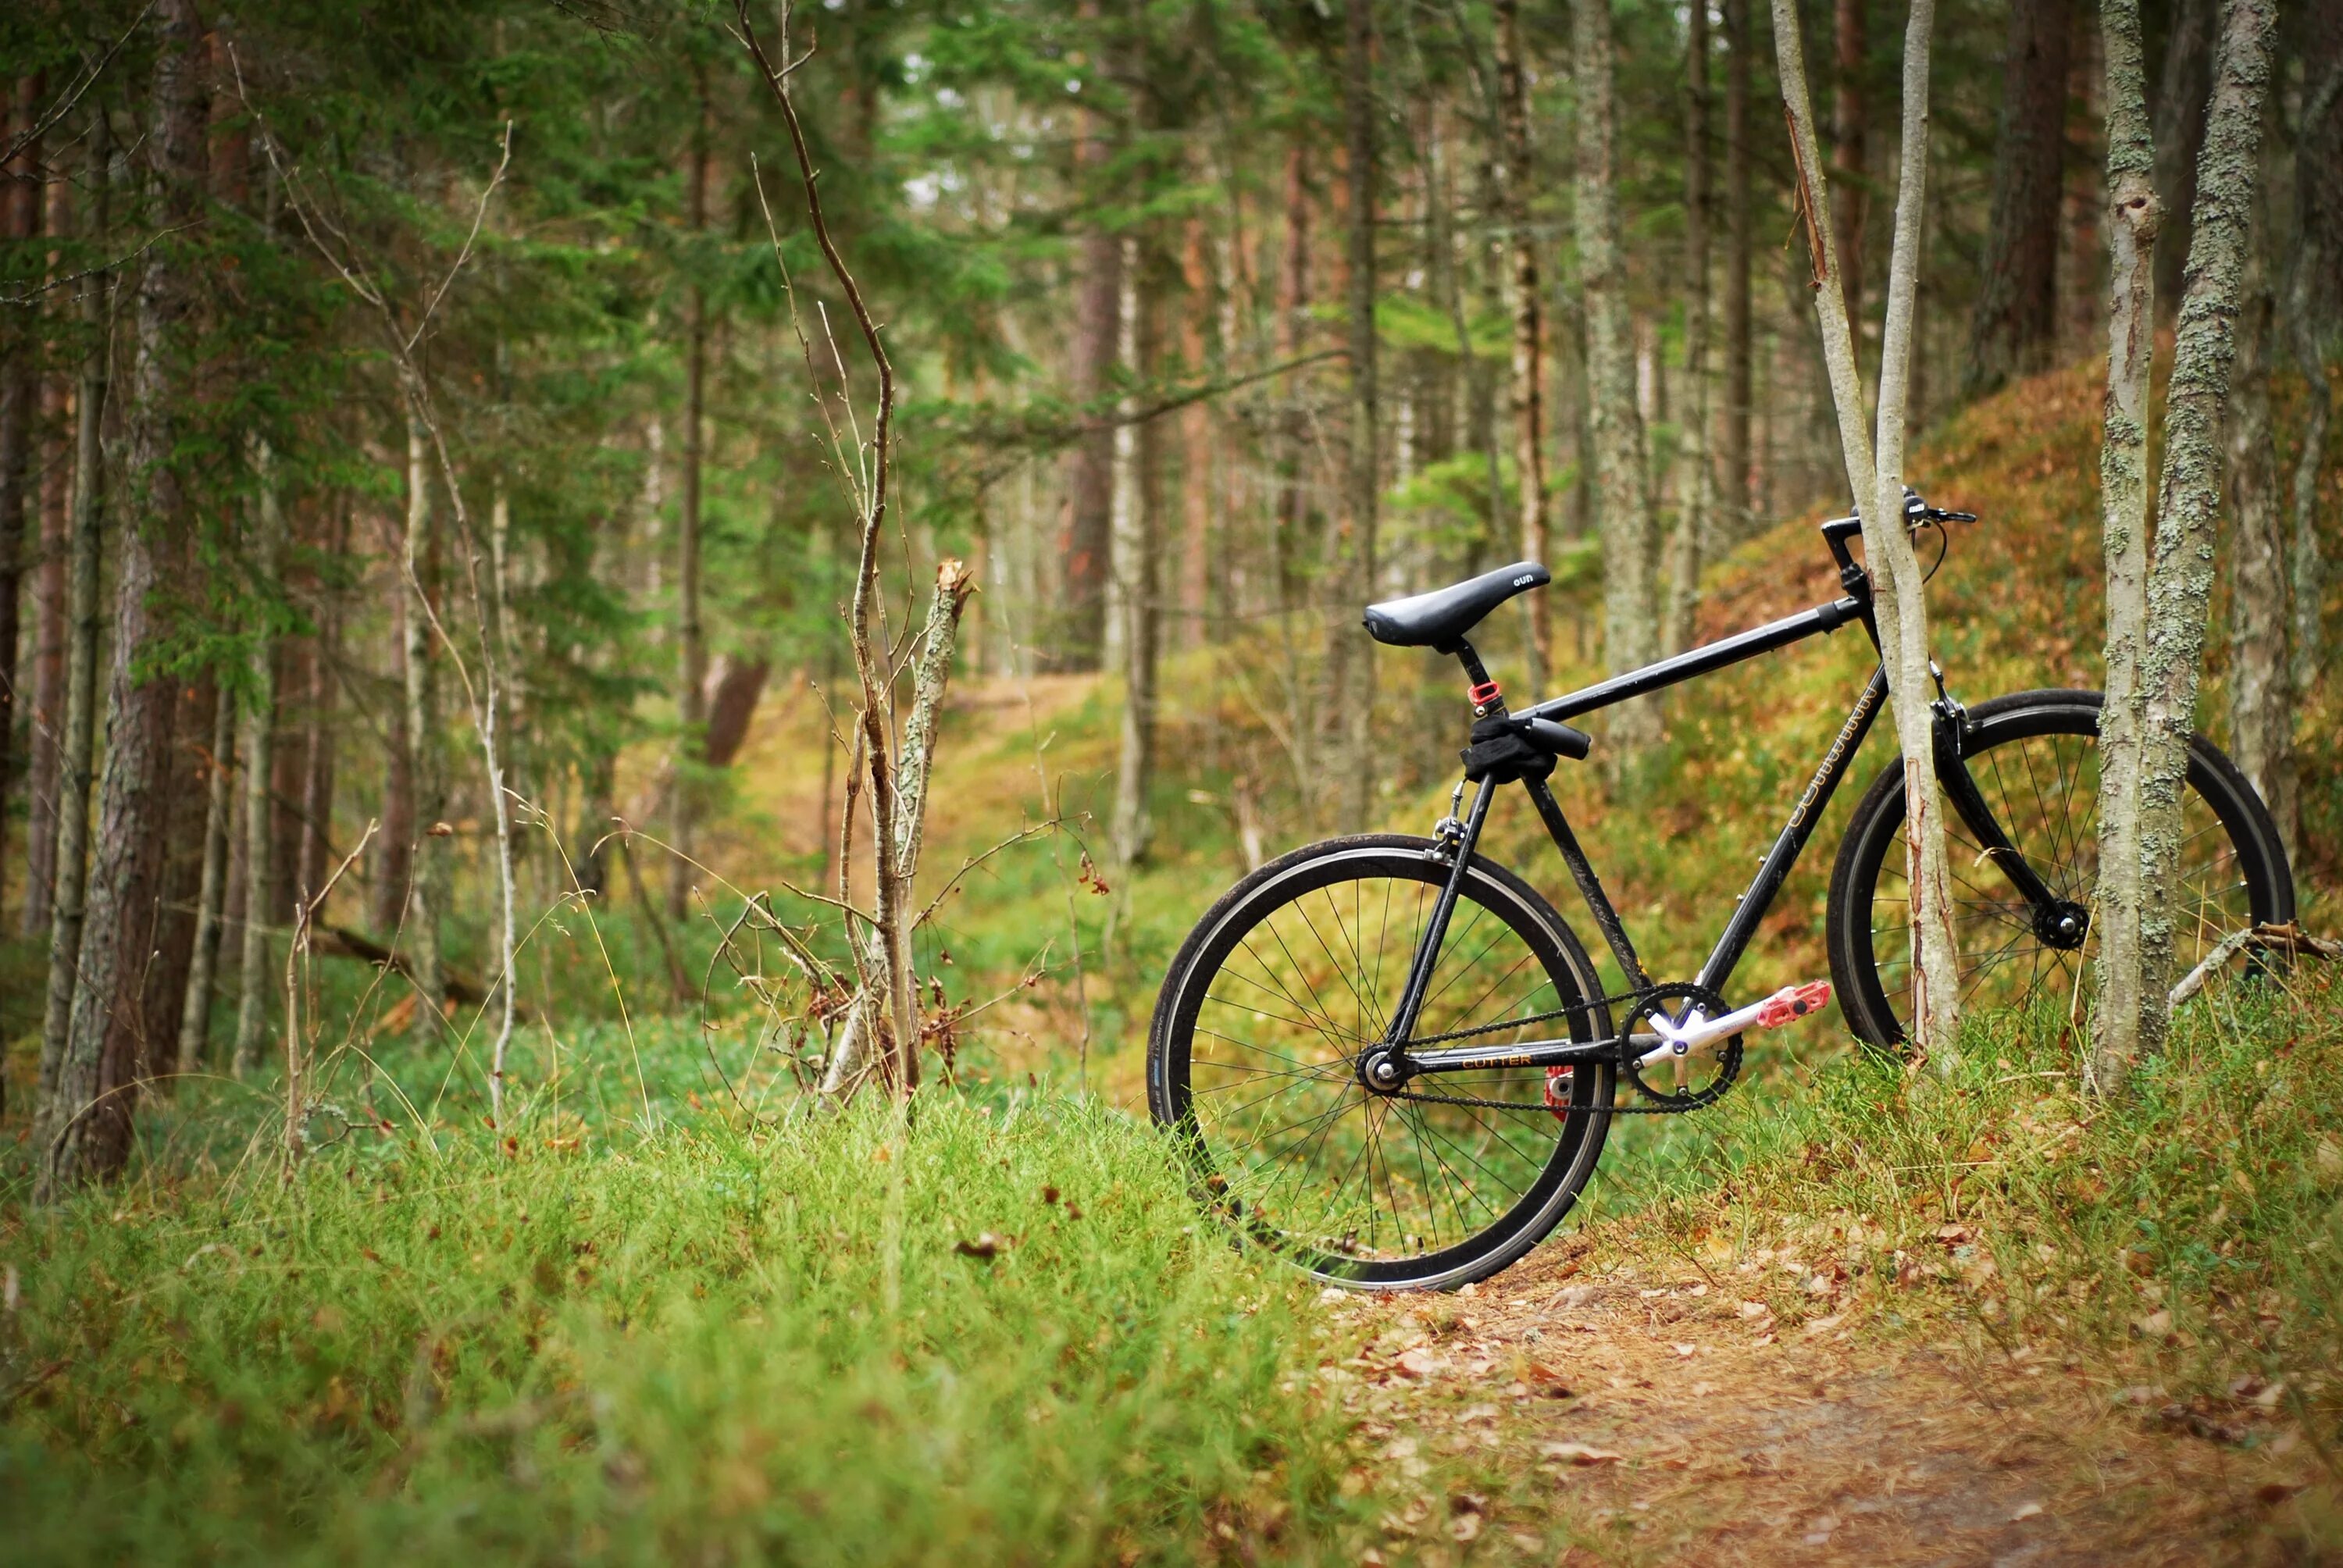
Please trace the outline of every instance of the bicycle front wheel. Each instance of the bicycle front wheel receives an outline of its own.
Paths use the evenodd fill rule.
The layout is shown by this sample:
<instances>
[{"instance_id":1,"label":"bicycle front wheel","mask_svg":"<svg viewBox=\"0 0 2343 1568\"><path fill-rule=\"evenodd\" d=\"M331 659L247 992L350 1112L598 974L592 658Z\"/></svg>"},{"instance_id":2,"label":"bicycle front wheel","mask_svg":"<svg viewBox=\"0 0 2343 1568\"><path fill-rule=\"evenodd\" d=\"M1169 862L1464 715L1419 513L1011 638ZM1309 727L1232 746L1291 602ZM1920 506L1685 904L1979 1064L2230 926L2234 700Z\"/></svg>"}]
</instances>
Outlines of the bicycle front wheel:
<instances>
[{"instance_id":1,"label":"bicycle front wheel","mask_svg":"<svg viewBox=\"0 0 2343 1568\"><path fill-rule=\"evenodd\" d=\"M2058 899L2088 914L2097 884L2099 692L2043 689L1995 699L1971 709L1962 747L1966 767L2003 831ZM1912 959L1901 759L1890 764L1857 806L1837 859L1830 889L1827 937L1834 980L1853 1032L1872 1045L1897 1049L1907 1037ZM2183 839L2175 900L2175 957L2180 973L2193 968L2231 934L2260 922L2290 921L2295 909L2290 872L2266 809L2235 764L2199 735L2192 743L2183 799ZM2089 986L2097 937L2086 928L2077 940L2046 928L1947 804L1946 814L1962 1011L2055 1007L2062 1016L2078 1016Z\"/></svg>"},{"instance_id":2,"label":"bicycle front wheel","mask_svg":"<svg viewBox=\"0 0 2343 1568\"><path fill-rule=\"evenodd\" d=\"M1397 1094L1369 1091L1354 1070L1359 1053L1383 1037L1449 870L1422 838L1374 834L1315 844L1261 868L1215 905L1188 939L1162 985L1150 1036L1150 1109L1179 1139L1205 1201L1245 1236L1328 1281L1364 1288L1453 1287L1495 1273L1530 1251L1572 1207L1600 1158L1614 1086L1610 1066L1501 1069L1417 1078ZM1470 866L1412 1038L1468 1032L1473 1043L1606 1038L1613 1028L1584 949L1549 904L1520 879L1476 857Z\"/></svg>"}]
</instances>

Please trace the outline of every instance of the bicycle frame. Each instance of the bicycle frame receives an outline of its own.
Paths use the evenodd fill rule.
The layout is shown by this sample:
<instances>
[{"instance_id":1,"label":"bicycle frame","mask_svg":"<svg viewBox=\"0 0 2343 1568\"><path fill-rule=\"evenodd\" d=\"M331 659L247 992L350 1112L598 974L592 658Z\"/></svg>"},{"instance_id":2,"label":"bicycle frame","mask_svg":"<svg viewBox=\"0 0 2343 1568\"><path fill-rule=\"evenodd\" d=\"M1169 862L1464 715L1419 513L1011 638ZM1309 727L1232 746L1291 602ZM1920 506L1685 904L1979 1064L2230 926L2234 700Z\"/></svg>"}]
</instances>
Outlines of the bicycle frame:
<instances>
[{"instance_id":1,"label":"bicycle frame","mask_svg":"<svg viewBox=\"0 0 2343 1568\"><path fill-rule=\"evenodd\" d=\"M1384 1037L1362 1054L1360 1070L1380 1086L1393 1087L1415 1075L1503 1068L1555 1066L1620 1060L1620 1041L1555 1040L1412 1050L1408 1047L1454 907L1496 791L1514 778L1491 776L1479 779L1466 818L1441 839L1453 868L1432 911ZM1634 700L1858 621L1878 649L1868 576L1847 552L1856 520L1842 518L1822 525L1847 591L1829 602L1523 709L1514 718L1561 721ZM1876 717L1888 690L1885 667L1875 666L1719 936L1696 979L1701 987L1721 994L1800 857ZM2054 893L2002 831L1960 759L1961 708L1942 695L1935 705L1936 759L1941 785L1956 813L2036 913L2037 920L2066 914ZM1520 778L1631 989L1653 986L1626 930L1544 776ZM1487 697L1474 715L1504 714L1503 700L1468 642L1441 648L1462 658L1475 698ZM1637 1035L1627 1042L1635 1050L1658 1043L1660 1037ZM1603 1004L1582 1003L1588 1015Z\"/></svg>"}]
</instances>

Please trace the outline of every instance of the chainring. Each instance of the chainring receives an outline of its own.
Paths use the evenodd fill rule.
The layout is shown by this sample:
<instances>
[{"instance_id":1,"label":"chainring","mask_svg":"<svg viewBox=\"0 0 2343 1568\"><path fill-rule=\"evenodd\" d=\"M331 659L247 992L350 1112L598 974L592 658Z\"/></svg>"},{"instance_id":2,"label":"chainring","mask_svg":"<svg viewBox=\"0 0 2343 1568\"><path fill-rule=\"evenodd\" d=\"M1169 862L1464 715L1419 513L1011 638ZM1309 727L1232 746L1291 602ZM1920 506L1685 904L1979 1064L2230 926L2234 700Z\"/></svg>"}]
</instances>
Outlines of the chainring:
<instances>
[{"instance_id":1,"label":"chainring","mask_svg":"<svg viewBox=\"0 0 2343 1568\"><path fill-rule=\"evenodd\" d=\"M1617 1038L1619 1071L1643 1096L1671 1111L1692 1111L1716 1103L1735 1084L1743 1061L1743 1038L1737 1032L1714 1050L1715 1070L1708 1080L1696 1087L1688 1083L1664 1090L1646 1081L1636 1061L1636 1052L1631 1042L1639 1025L1664 1010L1674 1023L1690 1007L1697 1007L1708 1018L1717 1018L1732 1010L1722 995L1695 982L1684 981L1656 985L1639 992ZM1689 1064L1694 1058L1677 1059Z\"/></svg>"}]
</instances>

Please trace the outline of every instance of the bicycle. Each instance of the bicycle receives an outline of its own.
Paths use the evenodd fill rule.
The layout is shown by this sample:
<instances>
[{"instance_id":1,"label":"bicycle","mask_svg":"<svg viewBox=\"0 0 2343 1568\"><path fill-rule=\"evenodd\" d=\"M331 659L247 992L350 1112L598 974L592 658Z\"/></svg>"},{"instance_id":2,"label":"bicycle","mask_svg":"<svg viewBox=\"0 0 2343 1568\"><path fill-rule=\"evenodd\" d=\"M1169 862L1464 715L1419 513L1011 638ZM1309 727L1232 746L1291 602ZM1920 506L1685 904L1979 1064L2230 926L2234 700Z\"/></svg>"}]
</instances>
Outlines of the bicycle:
<instances>
[{"instance_id":1,"label":"bicycle","mask_svg":"<svg viewBox=\"0 0 2343 1568\"><path fill-rule=\"evenodd\" d=\"M1885 668L1875 667L1694 980L1654 982L1546 781L1562 761L1585 759L1594 740L1567 721L1855 624L1877 645L1870 578L1849 548L1861 528L1852 516L1820 525L1844 590L1835 600L1513 712L1466 635L1501 604L1551 579L1530 561L1364 610L1365 629L1384 646L1432 648L1462 662L1473 721L1450 810L1429 837L1375 832L1313 843L1260 867L1213 905L1186 939L1164 980L1150 1030L1150 1110L1183 1149L1201 1197L1240 1232L1333 1283L1371 1289L1450 1288L1491 1276L1523 1257L1567 1214L1593 1176L1615 1115L1685 1113L1715 1103L1737 1079L1746 1032L1814 1016L1835 989L1848 1029L1869 1048L1902 1047L1910 963L1901 756L1889 761L1855 806L1832 871L1825 924L1831 977L1735 1007L1727 998L1734 971L1843 779L1887 695ZM2046 994L2066 1008L2091 953L2099 693L2062 689L2019 692L1964 707L1935 671L1934 747L1948 824L1963 1009L2023 1007ZM2239 930L2293 919L2291 873L2267 810L2236 765L2199 734L2187 763L2178 957L2184 969ZM1606 995L1579 936L1529 881L1476 852L1495 793L1514 782L1523 786L1627 985ZM1976 519L1907 495L1906 526L1916 532Z\"/></svg>"}]
</instances>

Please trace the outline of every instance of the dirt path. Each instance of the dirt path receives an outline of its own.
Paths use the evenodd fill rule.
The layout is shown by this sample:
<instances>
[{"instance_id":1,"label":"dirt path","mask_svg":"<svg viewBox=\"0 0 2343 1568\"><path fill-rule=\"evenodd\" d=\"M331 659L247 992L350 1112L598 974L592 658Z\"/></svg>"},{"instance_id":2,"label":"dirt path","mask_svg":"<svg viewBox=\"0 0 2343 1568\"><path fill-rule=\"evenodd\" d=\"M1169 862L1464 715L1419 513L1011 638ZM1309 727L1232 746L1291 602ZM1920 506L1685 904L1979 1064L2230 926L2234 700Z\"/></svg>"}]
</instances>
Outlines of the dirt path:
<instances>
[{"instance_id":1,"label":"dirt path","mask_svg":"<svg viewBox=\"0 0 2343 1568\"><path fill-rule=\"evenodd\" d=\"M2218 1420L2167 1413L2159 1391L2103 1388L2082 1367L2021 1346L2012 1356L1919 1342L1865 1310L1822 1298L1795 1328L1775 1316L1781 1282L1765 1262L1583 1276L1558 1248L1464 1297L1332 1302L1373 1340L1362 1354L1322 1372L1361 1417L1368 1447L1425 1490L1386 1524L1386 1560L1594 1563L2141 1563L2316 1560L2286 1544L2316 1458L2246 1391Z\"/></svg>"}]
</instances>

